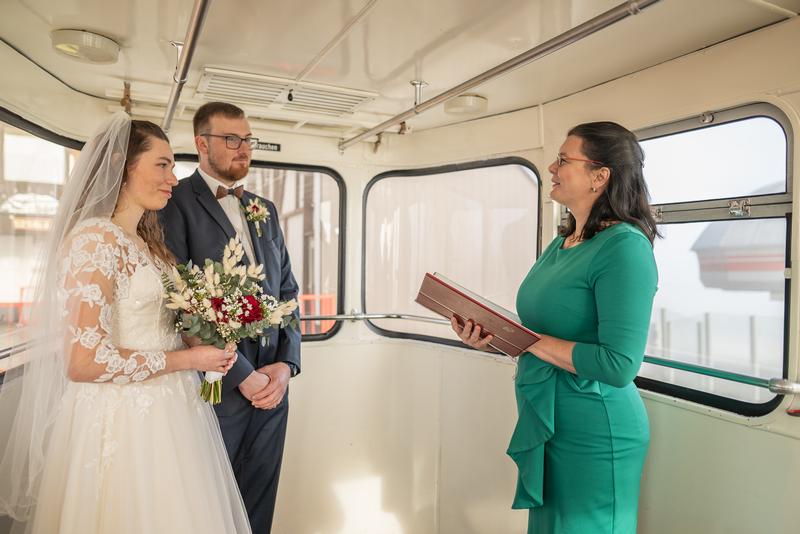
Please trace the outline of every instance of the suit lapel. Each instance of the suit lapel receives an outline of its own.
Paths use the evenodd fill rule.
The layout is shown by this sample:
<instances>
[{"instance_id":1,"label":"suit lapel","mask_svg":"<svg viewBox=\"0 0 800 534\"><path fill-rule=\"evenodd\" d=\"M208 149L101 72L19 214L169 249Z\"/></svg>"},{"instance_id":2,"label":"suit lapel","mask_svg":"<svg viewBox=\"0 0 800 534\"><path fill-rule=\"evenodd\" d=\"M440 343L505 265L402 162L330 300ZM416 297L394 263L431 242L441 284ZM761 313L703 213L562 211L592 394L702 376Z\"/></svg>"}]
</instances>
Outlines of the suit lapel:
<instances>
[{"instance_id":1,"label":"suit lapel","mask_svg":"<svg viewBox=\"0 0 800 534\"><path fill-rule=\"evenodd\" d=\"M198 202L223 230L229 239L235 237L236 233L226 214L200 174L196 171L189 179L195 193Z\"/></svg>"},{"instance_id":2,"label":"suit lapel","mask_svg":"<svg viewBox=\"0 0 800 534\"><path fill-rule=\"evenodd\" d=\"M263 249L261 243L261 237L259 237L255 228L255 223L249 221L245 216L245 220L248 228L255 257L255 263L265 265ZM240 202L244 208L252 200L258 198L251 193L244 191L242 198ZM264 222L261 223L262 229L262 237L266 230L266 226Z\"/></svg>"}]
</instances>

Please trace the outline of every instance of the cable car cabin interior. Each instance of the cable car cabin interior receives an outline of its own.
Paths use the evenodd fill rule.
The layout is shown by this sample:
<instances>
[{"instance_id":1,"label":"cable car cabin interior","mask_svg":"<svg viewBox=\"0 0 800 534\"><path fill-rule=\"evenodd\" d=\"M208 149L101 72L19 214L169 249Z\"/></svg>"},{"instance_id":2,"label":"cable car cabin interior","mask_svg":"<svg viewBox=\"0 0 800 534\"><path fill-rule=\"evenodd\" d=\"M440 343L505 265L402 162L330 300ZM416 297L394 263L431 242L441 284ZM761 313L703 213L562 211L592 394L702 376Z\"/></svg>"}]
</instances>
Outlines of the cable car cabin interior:
<instances>
[{"instance_id":1,"label":"cable car cabin interior","mask_svg":"<svg viewBox=\"0 0 800 534\"><path fill-rule=\"evenodd\" d=\"M659 232L653 250L659 275L643 360L635 381L650 423L650 439L638 494L638 533L794 533L800 496L800 398L797 319L800 301L792 270L798 248L796 176L800 175L800 16L799 0L533 0L190 1L0 0L0 283L1 373L24 365L38 256L81 146L104 120L120 110L162 126L169 134L179 180L192 175L198 163L191 117L205 102L229 102L243 108L257 142L244 188L274 202L299 288L302 372L289 383L290 412L272 532L320 534L526 533L529 511L511 509L518 469L506 452L518 418L514 379L519 359L466 347L446 321L414 301L425 273L438 272L505 308L514 310L519 286L570 214L552 198L554 159L571 127L591 121L614 121L635 133L645 154L644 174Z\"/></svg>"}]
</instances>

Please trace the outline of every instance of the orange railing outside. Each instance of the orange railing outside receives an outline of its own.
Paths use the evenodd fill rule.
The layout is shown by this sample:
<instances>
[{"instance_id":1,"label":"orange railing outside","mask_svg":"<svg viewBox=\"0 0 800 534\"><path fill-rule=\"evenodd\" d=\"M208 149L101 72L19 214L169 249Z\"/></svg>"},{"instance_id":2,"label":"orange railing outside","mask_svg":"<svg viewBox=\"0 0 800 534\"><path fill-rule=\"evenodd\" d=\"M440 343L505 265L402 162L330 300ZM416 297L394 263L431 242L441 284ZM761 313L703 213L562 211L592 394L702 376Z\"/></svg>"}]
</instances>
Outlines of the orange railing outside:
<instances>
[{"instance_id":1,"label":"orange railing outside","mask_svg":"<svg viewBox=\"0 0 800 534\"><path fill-rule=\"evenodd\" d=\"M332 315L336 314L336 296L329 294L305 294L298 297L299 307L301 317L305 316L320 315ZM302 335L317 334L324 334L334 326L335 321L331 320L323 320L319 321L300 321Z\"/></svg>"}]
</instances>

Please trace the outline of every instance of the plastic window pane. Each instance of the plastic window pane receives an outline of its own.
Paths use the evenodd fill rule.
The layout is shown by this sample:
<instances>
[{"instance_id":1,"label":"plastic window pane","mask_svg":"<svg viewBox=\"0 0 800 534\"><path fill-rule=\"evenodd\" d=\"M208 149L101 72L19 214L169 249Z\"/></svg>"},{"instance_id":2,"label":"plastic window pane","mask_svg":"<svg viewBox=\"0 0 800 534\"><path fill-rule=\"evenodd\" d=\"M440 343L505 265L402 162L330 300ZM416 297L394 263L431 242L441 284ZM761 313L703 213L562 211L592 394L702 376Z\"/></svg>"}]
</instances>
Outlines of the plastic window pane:
<instances>
[{"instance_id":1,"label":"plastic window pane","mask_svg":"<svg viewBox=\"0 0 800 534\"><path fill-rule=\"evenodd\" d=\"M377 181L369 191L366 203L365 238L365 312L370 313L399 313L437 317L414 301L425 272L437 271L504 307L514 310L517 289L536 258L539 196L538 178L529 168L515 163L442 173L414 176L391 176ZM401 333L455 339L449 326L399 320L375 320L374 324L380 328Z\"/></svg>"},{"instance_id":2,"label":"plastic window pane","mask_svg":"<svg viewBox=\"0 0 800 534\"><path fill-rule=\"evenodd\" d=\"M739 220L662 225L663 240L656 241L655 252L659 270L659 288L655 298L647 350L649 355L673 359L751 376L770 378L782 376L784 353L784 326L786 219ZM762 389L645 364L639 375L751 403L764 403L774 396Z\"/></svg>"},{"instance_id":3,"label":"plastic window pane","mask_svg":"<svg viewBox=\"0 0 800 534\"><path fill-rule=\"evenodd\" d=\"M787 146L786 135L779 123L769 117L754 117L737 121L647 140L641 142L645 155L644 173L653 204L685 202L786 192L786 156Z\"/></svg>"}]
</instances>

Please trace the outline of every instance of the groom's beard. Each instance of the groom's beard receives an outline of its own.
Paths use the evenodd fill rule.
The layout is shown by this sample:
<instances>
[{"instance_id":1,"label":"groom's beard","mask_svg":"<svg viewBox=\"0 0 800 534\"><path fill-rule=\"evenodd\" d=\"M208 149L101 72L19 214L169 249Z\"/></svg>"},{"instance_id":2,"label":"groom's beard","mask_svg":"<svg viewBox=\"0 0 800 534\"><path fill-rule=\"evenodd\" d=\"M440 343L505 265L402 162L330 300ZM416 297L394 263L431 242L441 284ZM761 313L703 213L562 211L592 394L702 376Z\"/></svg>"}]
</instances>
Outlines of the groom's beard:
<instances>
[{"instance_id":1,"label":"groom's beard","mask_svg":"<svg viewBox=\"0 0 800 534\"><path fill-rule=\"evenodd\" d=\"M223 168L216 158L213 152L209 151L209 166L212 171L217 177L227 181L236 182L247 176L249 169L249 160L245 166L235 166L233 165L237 160L233 159L227 168Z\"/></svg>"}]
</instances>

